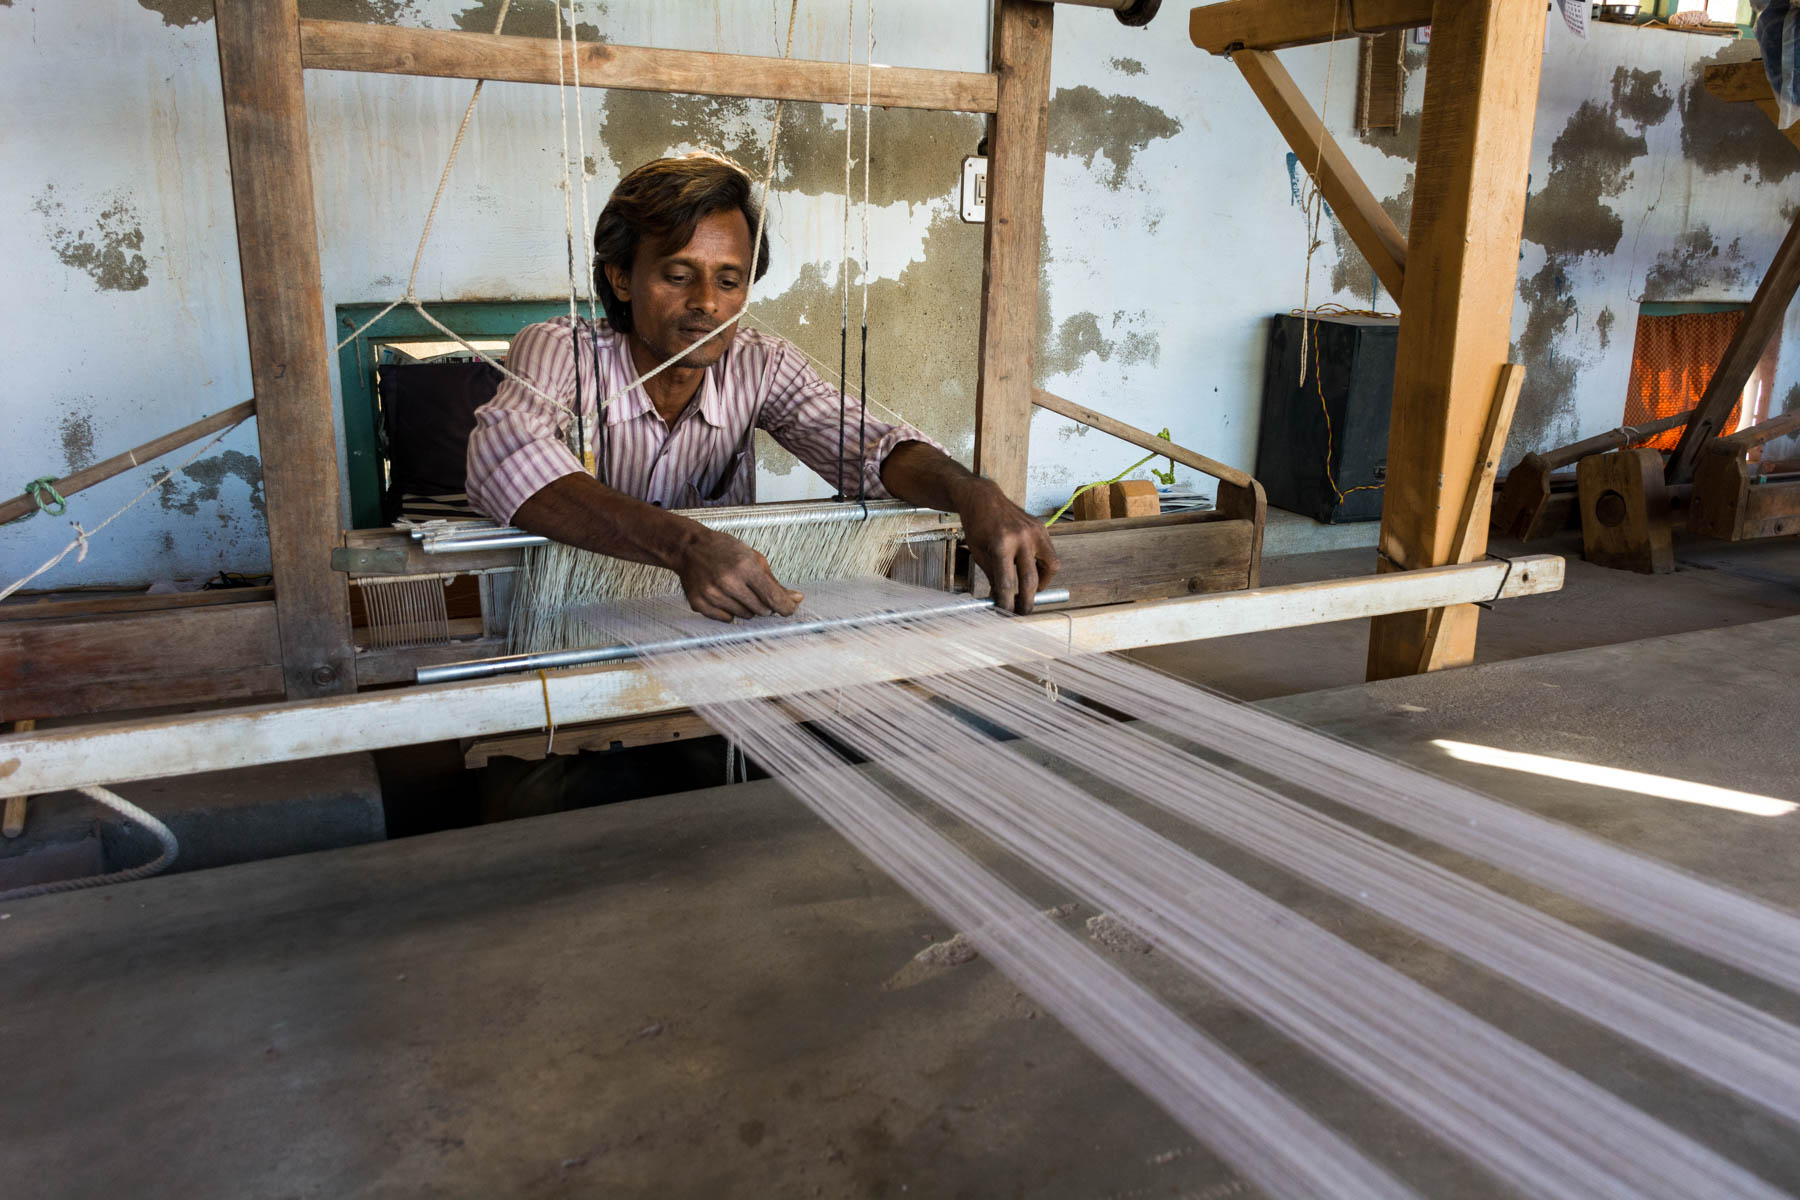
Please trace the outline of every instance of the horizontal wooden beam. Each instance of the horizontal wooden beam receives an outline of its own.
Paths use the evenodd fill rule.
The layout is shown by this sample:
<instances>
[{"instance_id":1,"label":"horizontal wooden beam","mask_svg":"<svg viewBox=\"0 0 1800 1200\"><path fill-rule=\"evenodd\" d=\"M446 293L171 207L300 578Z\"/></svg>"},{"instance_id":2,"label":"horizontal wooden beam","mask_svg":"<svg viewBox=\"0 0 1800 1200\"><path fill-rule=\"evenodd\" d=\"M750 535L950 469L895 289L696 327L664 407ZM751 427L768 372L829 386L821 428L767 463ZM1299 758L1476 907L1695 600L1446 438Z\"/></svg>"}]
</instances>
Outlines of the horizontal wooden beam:
<instances>
[{"instance_id":1,"label":"horizontal wooden beam","mask_svg":"<svg viewBox=\"0 0 1800 1200\"><path fill-rule=\"evenodd\" d=\"M559 725L672 711L686 706L644 667L628 663L489 681L407 688L326 699L0 736L0 797L225 769L544 727L546 704ZM1019 619L1077 651L1104 652L1550 592L1562 588L1564 561L1557 556L1525 556L1508 563L1489 561L1440 568L1045 614ZM844 685L906 678L917 672L885 655L864 658L847 652L842 659ZM745 680L743 698L767 695L766 689Z\"/></svg>"},{"instance_id":2,"label":"horizontal wooden beam","mask_svg":"<svg viewBox=\"0 0 1800 1200\"><path fill-rule=\"evenodd\" d=\"M1272 50L1431 24L1433 10L1430 0L1226 0L1190 10L1190 37L1195 45L1217 55L1240 49Z\"/></svg>"},{"instance_id":3,"label":"horizontal wooden beam","mask_svg":"<svg viewBox=\"0 0 1800 1200\"><path fill-rule=\"evenodd\" d=\"M1403 296L1407 243L1404 235L1361 178L1286 69L1271 51L1241 50L1231 57L1291 148L1301 168L1311 174L1334 215L1396 302Z\"/></svg>"},{"instance_id":4,"label":"horizontal wooden beam","mask_svg":"<svg viewBox=\"0 0 1800 1200\"><path fill-rule=\"evenodd\" d=\"M1165 439L1042 389L1033 389L1033 401L1035 405L1142 448L1149 450L1213 477L1241 487L1251 485L1252 479L1247 473L1217 461Z\"/></svg>"},{"instance_id":5,"label":"horizontal wooden beam","mask_svg":"<svg viewBox=\"0 0 1800 1200\"><path fill-rule=\"evenodd\" d=\"M56 621L99 616L132 616L177 609L210 608L238 604L272 602L275 594L273 587L264 585L226 588L179 593L115 592L80 593L46 597L15 598L0 605L0 624L17 621Z\"/></svg>"},{"instance_id":6,"label":"horizontal wooden beam","mask_svg":"<svg viewBox=\"0 0 1800 1200\"><path fill-rule=\"evenodd\" d=\"M54 486L59 495L68 497L135 467L149 464L161 456L219 430L227 428L254 415L256 402L252 399L215 414L58 480ZM30 494L23 494L0 503L0 524L12 521L35 510L39 506Z\"/></svg>"},{"instance_id":7,"label":"horizontal wooden beam","mask_svg":"<svg viewBox=\"0 0 1800 1200\"><path fill-rule=\"evenodd\" d=\"M301 61L307 69L332 70L549 84L559 83L557 41L548 39L319 20L301 21ZM576 55L582 86L630 90L843 104L847 93L844 63L687 51L581 42ZM867 89L874 105L885 107L990 113L996 110L997 82L992 74L878 66L869 82L858 72L854 84L859 103ZM564 77L573 76L573 64L563 63Z\"/></svg>"},{"instance_id":8,"label":"horizontal wooden beam","mask_svg":"<svg viewBox=\"0 0 1800 1200\"><path fill-rule=\"evenodd\" d=\"M64 620L23 620L0 623L0 720L88 715L190 703L242 703L283 694L283 677L275 602L266 600L215 607L183 607L137 615L87 616Z\"/></svg>"},{"instance_id":9,"label":"horizontal wooden beam","mask_svg":"<svg viewBox=\"0 0 1800 1200\"><path fill-rule=\"evenodd\" d=\"M1704 82L1707 93L1725 102L1750 102L1775 99L1761 57L1744 61L1714 65L1706 68Z\"/></svg>"}]
</instances>

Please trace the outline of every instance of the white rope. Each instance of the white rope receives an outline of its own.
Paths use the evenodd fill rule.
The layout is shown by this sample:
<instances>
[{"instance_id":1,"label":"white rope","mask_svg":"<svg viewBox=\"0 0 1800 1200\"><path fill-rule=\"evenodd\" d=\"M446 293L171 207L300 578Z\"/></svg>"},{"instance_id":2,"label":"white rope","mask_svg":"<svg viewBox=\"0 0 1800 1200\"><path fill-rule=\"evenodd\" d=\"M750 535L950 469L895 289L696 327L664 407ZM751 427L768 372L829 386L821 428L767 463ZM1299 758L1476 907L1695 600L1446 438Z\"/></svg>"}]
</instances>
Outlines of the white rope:
<instances>
[{"instance_id":1,"label":"white rope","mask_svg":"<svg viewBox=\"0 0 1800 1200\"><path fill-rule=\"evenodd\" d=\"M176 472L184 469L236 429L247 417L230 425L184 460L181 464L156 479L92 530L86 530L76 521L69 522L76 529L76 537L61 550L31 573L0 590L0 601L4 600L32 581L56 566L72 551L79 551L77 561L84 561L89 540L109 526L129 509L167 482Z\"/></svg>"},{"instance_id":2,"label":"white rope","mask_svg":"<svg viewBox=\"0 0 1800 1200\"><path fill-rule=\"evenodd\" d=\"M473 88L426 218L403 297L391 303L338 343L336 349L341 350L401 304L411 302L417 308L416 281L438 209L444 194L450 174L458 155L485 81L477 80ZM492 32L497 35L501 33L512 0L503 0Z\"/></svg>"},{"instance_id":3,"label":"white rope","mask_svg":"<svg viewBox=\"0 0 1800 1200\"><path fill-rule=\"evenodd\" d=\"M783 102L778 100L775 105L767 151L767 167L762 186L762 198L752 249L749 280L746 286L744 307L703 337L655 367L608 394L599 407L602 412L620 397L659 375L693 353L699 347L737 324L747 312L756 281L756 271L765 237L770 194L777 163L776 156L779 140ZM791 0L786 42L782 57L791 58L794 31L797 18L798 0Z\"/></svg>"},{"instance_id":4,"label":"white rope","mask_svg":"<svg viewBox=\"0 0 1800 1200\"><path fill-rule=\"evenodd\" d=\"M177 859L179 851L178 842L171 830L155 816L106 788L95 786L85 786L77 789L90 798L118 812L127 819L143 826L159 842L160 852L156 858L140 866L99 875L27 886L0 892L0 903L31 897L81 890L144 878L162 872Z\"/></svg>"},{"instance_id":5,"label":"white rope","mask_svg":"<svg viewBox=\"0 0 1800 1200\"><path fill-rule=\"evenodd\" d=\"M1308 244L1304 268L1299 383L1304 386L1307 372L1309 334L1310 290L1310 274L1313 255L1320 245L1318 233L1323 214L1323 197L1318 183L1325 142L1330 135L1326 123L1328 114L1336 41L1334 36L1329 43L1324 95L1321 103L1319 141L1309 179L1310 192L1302 198L1303 215L1306 223ZM1339 0L1333 0L1332 33L1337 32Z\"/></svg>"}]
</instances>

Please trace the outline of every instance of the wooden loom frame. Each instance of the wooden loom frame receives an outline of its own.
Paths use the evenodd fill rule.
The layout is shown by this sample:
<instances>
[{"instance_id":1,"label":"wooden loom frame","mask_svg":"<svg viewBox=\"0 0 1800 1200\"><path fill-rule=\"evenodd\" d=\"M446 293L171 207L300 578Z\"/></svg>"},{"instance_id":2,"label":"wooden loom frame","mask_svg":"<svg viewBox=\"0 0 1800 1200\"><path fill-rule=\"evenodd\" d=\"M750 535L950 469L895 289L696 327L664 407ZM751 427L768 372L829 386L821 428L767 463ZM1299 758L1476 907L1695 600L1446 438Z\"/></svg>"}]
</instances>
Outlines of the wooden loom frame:
<instances>
[{"instance_id":1,"label":"wooden loom frame","mask_svg":"<svg viewBox=\"0 0 1800 1200\"><path fill-rule=\"evenodd\" d=\"M1317 185L1339 222L1402 308L1379 554L1382 571L1414 569L1479 558L1485 551L1488 513L1482 498L1471 530L1460 529L1471 492L1479 493L1487 421L1506 364L1546 17L1543 0L1229 0L1192 9L1189 34L1196 47L1233 59L1304 168L1319 163ZM1274 54L1278 49L1425 25L1433 28L1410 231L1401 235ZM1473 662L1477 609L1466 607L1377 618L1371 628L1367 675L1375 679Z\"/></svg>"},{"instance_id":2,"label":"wooden loom frame","mask_svg":"<svg viewBox=\"0 0 1800 1200\"><path fill-rule=\"evenodd\" d=\"M324 319L306 152L302 70L317 67L531 79L552 78L555 57L523 40L298 21L292 0L221 0L220 44L235 181L247 176L237 195L257 399L277 414L260 431L265 457L285 468L270 489L271 549L285 586L276 599L225 606L265 614L262 672L279 671L291 699L349 691L347 621L324 622L295 601L294 574L341 607L344 586L310 525L337 521L336 471L324 361ZM536 679L438 687L214 713L0 737L0 794L326 754L536 725ZM998 0L992 74L883 70L876 102L970 109L995 113L978 400L978 465L1017 494L1022 486L1033 394L1029 364L1035 333L1021 298L1035 294L1052 9L1033 0ZM1445 619L1478 600L1553 591L1562 583L1560 559L1535 558L1510 565L1474 562L1392 575L1047 616L1087 649L1111 649L1360 617L1410 618L1420 654L1409 670L1447 665L1459 656L1440 652L1464 634ZM1424 294L1443 293L1452 345L1444 354L1420 354L1419 371L1454 383L1449 406L1416 403L1415 440L1449 443L1453 414L1488 414L1497 383L1479 338L1457 332L1461 309L1491 298L1499 272L1490 259L1448 245L1470 221L1469 202L1509 164L1475 152L1474 138L1508 64L1495 9L1530 7L1519 0L1482 0L1478 15L1442 21L1439 38L1481 82L1472 98L1427 104L1451 116L1449 137L1463 152L1439 154L1440 232L1449 264ZM585 49L584 84L721 93L834 102L838 66L595 45ZM637 667L561 673L548 682L561 721L661 712L671 701L647 695ZM1275 5L1240 0L1194 13L1196 32L1213 16L1249 29L1257 51L1329 37L1329 3ZM1246 474L1222 467L1221 516L1242 512L1261 530L1262 492ZM1429 20L1429 4L1364 0L1358 17L1397 27ZM1403 563L1409 530L1383 531L1391 563ZM1479 553L1451 519L1452 561ZM1331 197L1352 180L1327 153ZM1388 270L1404 269L1405 244L1395 236ZM458 728L449 733L427 714L455 712ZM357 717L352 727L327 726L343 706ZM1475 471L1465 501L1484 507ZM128 632L116 621L110 644L120 650ZM273 292L269 284L284 277L302 286ZM1512 274L1506 272L1503 315L1510 310Z\"/></svg>"},{"instance_id":3,"label":"wooden loom frame","mask_svg":"<svg viewBox=\"0 0 1800 1200\"><path fill-rule=\"evenodd\" d=\"M324 300L312 198L304 71L335 70L557 84L557 45L552 40L299 19L296 0L216 0L216 25L265 493L274 591L237 605L181 612L143 611L94 624L80 605L44 605L10 634L19 651L29 639L39 653L0 673L0 719L50 715L64 675L83 679L79 708L104 694L108 707L243 700L276 692L293 700L334 695L408 676L404 653L387 652L368 665L353 643L344 576L330 562L330 548L340 545L339 491ZM877 67L869 96L881 106L977 112L990 115L990 168L976 406L976 467L1021 500L1034 399L1032 380L1053 7L1035 0L997 0L989 73ZM582 86L839 104L844 101L842 64L589 43L580 47ZM1254 586L1264 512L1261 488L1247 474L1196 455L1191 464L1220 478L1218 519L1249 522L1250 566L1234 586ZM203 666L168 651L197 641L219 647Z\"/></svg>"}]
</instances>

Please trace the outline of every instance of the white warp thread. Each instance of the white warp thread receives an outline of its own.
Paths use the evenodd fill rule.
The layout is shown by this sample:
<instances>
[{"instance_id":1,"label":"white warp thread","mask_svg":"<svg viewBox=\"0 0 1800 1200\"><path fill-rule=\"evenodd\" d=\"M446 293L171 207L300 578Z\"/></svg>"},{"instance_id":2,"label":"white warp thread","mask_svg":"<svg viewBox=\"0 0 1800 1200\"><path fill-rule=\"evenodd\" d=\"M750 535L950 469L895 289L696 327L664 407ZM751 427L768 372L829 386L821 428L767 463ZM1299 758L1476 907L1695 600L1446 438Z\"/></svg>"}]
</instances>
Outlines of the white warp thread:
<instances>
[{"instance_id":1,"label":"white warp thread","mask_svg":"<svg viewBox=\"0 0 1800 1200\"><path fill-rule=\"evenodd\" d=\"M1245 1176L1276 1196L1314 1194L1329 1157L1333 1194L1344 1194L1342 1146L1301 1112L1282 1110L1277 1138L1221 1122L1221 1114L1270 1100L1236 1073L1215 1074L1185 1091L1130 1064L1161 1060L1180 1075L1202 1069L1194 1041L1128 1007L1106 1016L1055 1005L1045 987L1100 986L1080 946L907 812L900 797L927 798L1149 939L1169 956L1521 1193L1544 1196L1780 1196L1764 1181L1133 821L1071 781L946 711L942 701L1043 745L1075 766L1236 843L1800 1124L1800 1031L1760 1011L1339 822L1201 756L1085 708L1079 695L1212 745L1275 776L1451 843L1472 843L1513 868L1534 857L1589 867L1603 898L1631 877L1677 880L1676 894L1617 914L1677 935L1697 919L1755 931L1778 946L1800 934L1799 919L1460 788L1109 657L1069 657L1061 645L992 613L933 617L662 655L651 663L669 685L920 898L967 931L1001 968ZM801 620L921 608L936 594L892 585L811 583ZM710 626L663 600L595 606L584 616L627 642L704 634ZM818 690L864 663L889 671L900 661L938 700L887 682ZM846 765L836 746L873 760L897 783L888 787ZM1398 1184L1358 1157L1359 1180L1393 1195ZM786 699L742 701L747 685ZM1023 660L1031 671L979 669Z\"/></svg>"}]
</instances>

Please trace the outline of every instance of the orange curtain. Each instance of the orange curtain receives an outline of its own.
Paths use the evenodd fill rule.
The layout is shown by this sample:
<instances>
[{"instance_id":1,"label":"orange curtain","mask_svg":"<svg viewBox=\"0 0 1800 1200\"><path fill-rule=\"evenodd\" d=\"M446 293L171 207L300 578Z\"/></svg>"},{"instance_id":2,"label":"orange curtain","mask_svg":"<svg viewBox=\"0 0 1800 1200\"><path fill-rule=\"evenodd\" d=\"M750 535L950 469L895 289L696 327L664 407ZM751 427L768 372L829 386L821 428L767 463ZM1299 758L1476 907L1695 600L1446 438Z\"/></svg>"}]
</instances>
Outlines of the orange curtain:
<instances>
[{"instance_id":1,"label":"orange curtain","mask_svg":"<svg viewBox=\"0 0 1800 1200\"><path fill-rule=\"evenodd\" d=\"M1623 419L1624 425L1637 425L1690 411L1700 400L1742 318L1742 309L1712 313L1689 313L1661 316L1639 315L1633 364ZM1673 450L1683 432L1679 427L1665 432L1644 444L1660 449ZM1740 418L1741 398L1722 427L1726 433L1735 429Z\"/></svg>"}]
</instances>

